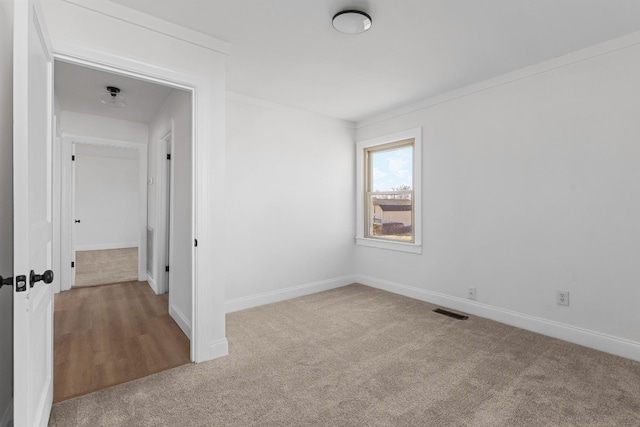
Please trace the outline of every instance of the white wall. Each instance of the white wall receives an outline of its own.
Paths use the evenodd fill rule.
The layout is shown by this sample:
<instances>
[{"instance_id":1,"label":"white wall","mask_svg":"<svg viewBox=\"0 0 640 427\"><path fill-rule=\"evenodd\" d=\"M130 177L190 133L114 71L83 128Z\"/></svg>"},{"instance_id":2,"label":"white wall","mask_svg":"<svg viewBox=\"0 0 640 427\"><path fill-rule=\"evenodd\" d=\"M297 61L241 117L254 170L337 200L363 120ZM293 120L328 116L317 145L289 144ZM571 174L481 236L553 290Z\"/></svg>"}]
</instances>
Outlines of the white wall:
<instances>
[{"instance_id":1,"label":"white wall","mask_svg":"<svg viewBox=\"0 0 640 427\"><path fill-rule=\"evenodd\" d=\"M640 48L639 44L581 61L525 78L505 83L412 112L398 112L399 116L362 125L357 132L358 139L366 139L418 126L423 126L423 254L416 255L358 246L355 266L362 282L429 300L640 360L640 287L637 282L640 275L640 142ZM555 304L555 290L570 290L570 307ZM477 287L477 304L466 302L467 287Z\"/></svg>"},{"instance_id":2,"label":"white wall","mask_svg":"<svg viewBox=\"0 0 640 427\"><path fill-rule=\"evenodd\" d=\"M193 245L192 220L192 152L191 148L192 132L192 116L191 93L183 90L174 90L161 107L149 125L150 131L148 159L149 163L148 175L155 181L148 191L148 224L155 229L154 266L153 278L157 278L164 270L164 259L165 251L163 243L158 237L159 228L166 226L158 214L160 192L164 191L161 181L160 164L166 162L166 151L159 149L160 138L173 129L173 142L171 163L174 169L172 198L173 202L173 229L171 258L170 262L171 280L169 299L170 313L186 334L190 336L192 312L192 258Z\"/></svg>"},{"instance_id":3,"label":"white wall","mask_svg":"<svg viewBox=\"0 0 640 427\"><path fill-rule=\"evenodd\" d=\"M13 101L12 93L13 79L12 69L13 65L12 43L13 39L13 0L0 0L0 86L7 88L0 99L0 200L4 201L0 205L0 276L13 276L13 197L12 177L13 171L12 155ZM7 427L12 418L13 372L13 347L12 343L13 331L13 295L11 287L7 286L0 289L0 427Z\"/></svg>"},{"instance_id":4,"label":"white wall","mask_svg":"<svg viewBox=\"0 0 640 427\"><path fill-rule=\"evenodd\" d=\"M354 129L352 124L232 94L227 100L227 180L229 189L227 199L219 201L220 209L226 209L226 226L219 225L218 232L225 237L229 275L227 281L227 309L231 311L350 283L353 279L354 251L354 210L355 178L353 172L355 161L353 149Z\"/></svg>"},{"instance_id":5,"label":"white wall","mask_svg":"<svg viewBox=\"0 0 640 427\"><path fill-rule=\"evenodd\" d=\"M139 233L140 227L137 220L139 208L139 189L138 150L82 144L76 144L75 169L76 173L75 204L75 217L82 222L74 225L75 251L135 247L139 245Z\"/></svg>"},{"instance_id":6,"label":"white wall","mask_svg":"<svg viewBox=\"0 0 640 427\"><path fill-rule=\"evenodd\" d=\"M87 114L65 111L60 111L60 131L65 134L79 136L87 136L95 138L147 144L149 134L148 133L148 124L122 120Z\"/></svg>"}]
</instances>

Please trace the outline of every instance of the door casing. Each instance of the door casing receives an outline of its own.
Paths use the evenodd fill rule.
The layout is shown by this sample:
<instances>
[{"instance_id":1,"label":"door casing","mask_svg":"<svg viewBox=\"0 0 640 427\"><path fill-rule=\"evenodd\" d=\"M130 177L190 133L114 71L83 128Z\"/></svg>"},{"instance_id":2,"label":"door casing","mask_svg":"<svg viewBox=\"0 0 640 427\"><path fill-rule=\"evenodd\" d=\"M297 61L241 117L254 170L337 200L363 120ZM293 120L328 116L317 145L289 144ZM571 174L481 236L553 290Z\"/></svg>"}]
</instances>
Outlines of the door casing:
<instances>
[{"instance_id":1,"label":"door casing","mask_svg":"<svg viewBox=\"0 0 640 427\"><path fill-rule=\"evenodd\" d=\"M107 63L89 59L77 53L63 53L56 49L54 44L54 59L77 65L122 75L190 92L192 107L192 137L191 141L192 149L191 163L192 167L192 228L191 233L194 240L197 232L197 219L196 210L198 193L196 185L197 181L197 143L196 132L198 103L196 99L198 95L199 83L194 82L192 77L165 70L162 77L157 77L157 68L144 65L140 67L138 63L133 64L124 59ZM192 281L191 286L192 306L190 349L191 361L197 362L211 359L205 346L199 346L198 325L198 317L199 313L206 316L205 312L199 312L197 305L198 298L196 261L197 251L192 247ZM65 235L65 221L68 226L73 220L70 213L64 214L64 205L60 203L61 209L59 215L61 222L60 233L54 236L54 244L61 250L60 265L55 268L69 272L64 276L72 278L71 266L71 257L64 254L70 254L72 249L70 240ZM63 135L61 145L54 148L54 158L59 162L68 157L69 161L71 157L71 141L75 140L87 143L106 144L113 144L109 141L70 135ZM144 161L144 185L146 190L147 156L147 147L144 145L144 153L140 153L140 159ZM139 262L141 266L138 271L144 271L144 277L140 276L138 280L146 280L146 258L140 257ZM146 252L146 225L141 240L140 248ZM67 285L59 286L61 291L71 287L70 280ZM64 168L58 163L57 171L73 168ZM147 212L145 207L144 212L145 224ZM60 186L65 187L64 180ZM134 68L142 68L139 72ZM144 203L146 207L146 191ZM61 179L71 179L64 176Z\"/></svg>"}]
</instances>

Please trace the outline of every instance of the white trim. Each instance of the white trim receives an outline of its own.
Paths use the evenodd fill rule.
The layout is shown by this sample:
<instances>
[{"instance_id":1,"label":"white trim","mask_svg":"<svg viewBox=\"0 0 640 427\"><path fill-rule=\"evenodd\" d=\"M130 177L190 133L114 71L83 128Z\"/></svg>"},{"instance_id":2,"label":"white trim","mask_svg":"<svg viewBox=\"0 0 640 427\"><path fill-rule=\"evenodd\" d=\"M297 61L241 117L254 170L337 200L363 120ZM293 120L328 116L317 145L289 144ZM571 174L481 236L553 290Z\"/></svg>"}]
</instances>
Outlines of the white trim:
<instances>
[{"instance_id":1,"label":"white trim","mask_svg":"<svg viewBox=\"0 0 640 427\"><path fill-rule=\"evenodd\" d=\"M54 143L52 149L52 159L53 163L52 172L53 187L52 202L53 214L52 212L53 232L52 241L53 247L59 249L53 251L52 270L59 273L54 277L53 288L53 292L58 294L61 290L62 276L62 259L61 250L62 246L61 237L61 214L62 210L61 203L61 197L62 185L65 181L61 171L61 157L62 149L61 138L58 134L57 121L55 113L53 117L54 133ZM69 265L70 261L66 264Z\"/></svg>"},{"instance_id":2,"label":"white trim","mask_svg":"<svg viewBox=\"0 0 640 427\"><path fill-rule=\"evenodd\" d=\"M156 142L156 176L157 180L156 185L156 236L155 240L154 263L156 268L158 288L159 294L169 293L170 280L173 275L170 270L168 275L164 269L165 265L170 265L173 253L172 248L167 246L171 245L173 233L173 204L171 199L167 206L167 173L170 177L170 187L169 191L171 198L174 194L173 183L174 165L173 161L167 160L168 148L171 148L171 153L175 158L173 143L173 136L175 132L174 119L171 118L169 127ZM167 224L167 217L168 216L169 224Z\"/></svg>"},{"instance_id":3,"label":"white trim","mask_svg":"<svg viewBox=\"0 0 640 427\"><path fill-rule=\"evenodd\" d=\"M438 305L486 318L516 327L531 331L630 359L640 361L640 342L633 341L577 327L497 307L465 299L401 284L364 275L356 275L356 281L364 285Z\"/></svg>"},{"instance_id":4,"label":"white trim","mask_svg":"<svg viewBox=\"0 0 640 427\"><path fill-rule=\"evenodd\" d=\"M71 140L72 142L98 146L107 146L117 148L140 150L147 147L147 144L132 141L122 140L115 140L77 134L62 132L61 137L63 139Z\"/></svg>"},{"instance_id":5,"label":"white trim","mask_svg":"<svg viewBox=\"0 0 640 427\"><path fill-rule=\"evenodd\" d=\"M422 175L421 171L422 159L422 126L382 136L356 142L356 245L421 254L422 250ZM413 219L414 243L396 242L387 240L368 238L364 237L364 218L365 180L364 149L400 141L413 138L413 206L414 210Z\"/></svg>"},{"instance_id":6,"label":"white trim","mask_svg":"<svg viewBox=\"0 0 640 427\"><path fill-rule=\"evenodd\" d=\"M158 293L158 288L156 282L151 275L149 271L147 271L147 282L156 295L160 295L159 291Z\"/></svg>"},{"instance_id":7,"label":"white trim","mask_svg":"<svg viewBox=\"0 0 640 427\"><path fill-rule=\"evenodd\" d=\"M175 321L188 338L191 339L191 323L189 319L182 313L182 311L173 304L170 304L169 309L169 314Z\"/></svg>"},{"instance_id":8,"label":"white trim","mask_svg":"<svg viewBox=\"0 0 640 427\"><path fill-rule=\"evenodd\" d=\"M210 344L208 357L210 360L222 357L228 355L229 351L228 346L228 340L225 338L216 341Z\"/></svg>"},{"instance_id":9,"label":"white trim","mask_svg":"<svg viewBox=\"0 0 640 427\"><path fill-rule=\"evenodd\" d=\"M521 80L588 60L640 44L640 31L586 48L546 61L504 74L497 77L482 81L402 106L357 122L356 128L363 128L381 122L409 114L416 111L436 106L450 101Z\"/></svg>"},{"instance_id":10,"label":"white trim","mask_svg":"<svg viewBox=\"0 0 640 427\"><path fill-rule=\"evenodd\" d=\"M226 312L229 313L250 308L282 301L319 292L342 287L354 283L354 275L348 275L341 277L320 281L262 293L233 299L226 301Z\"/></svg>"},{"instance_id":11,"label":"white trim","mask_svg":"<svg viewBox=\"0 0 640 427\"><path fill-rule=\"evenodd\" d=\"M81 0L62 0L70 4L90 10L133 25L189 43L224 54L228 54L230 50L230 45L229 43L200 32L181 26L147 14L109 1L101 0L91 0L90 2Z\"/></svg>"},{"instance_id":12,"label":"white trim","mask_svg":"<svg viewBox=\"0 0 640 427\"><path fill-rule=\"evenodd\" d=\"M200 87L207 86L203 76L197 76L156 66L152 64L142 63L114 53L100 50L96 50L77 41L61 36L51 35L55 49L54 58L57 60L102 71L113 73L183 90L193 91ZM192 82L192 85L183 82Z\"/></svg>"},{"instance_id":13,"label":"white trim","mask_svg":"<svg viewBox=\"0 0 640 427\"><path fill-rule=\"evenodd\" d=\"M123 242L119 243L94 244L88 245L79 245L75 247L75 251L84 251L103 250L114 249L139 248L139 242Z\"/></svg>"},{"instance_id":14,"label":"white trim","mask_svg":"<svg viewBox=\"0 0 640 427\"><path fill-rule=\"evenodd\" d=\"M255 107L266 109L289 114L300 114L312 117L343 126L349 129L356 129L356 123L351 121L341 119L325 115L308 110L277 103L254 97L237 93L232 91L226 91L226 100L241 103Z\"/></svg>"},{"instance_id":15,"label":"white trim","mask_svg":"<svg viewBox=\"0 0 640 427\"><path fill-rule=\"evenodd\" d=\"M385 240L379 239L375 239L360 237L356 237L356 244L359 246L364 246L382 249L392 250L411 253L418 254L422 254L422 246L417 244L401 242L396 242Z\"/></svg>"},{"instance_id":16,"label":"white trim","mask_svg":"<svg viewBox=\"0 0 640 427\"><path fill-rule=\"evenodd\" d=\"M13 398L11 398L7 403L7 404L2 413L2 417L0 419L0 427L8 427L12 426L13 418Z\"/></svg>"}]
</instances>

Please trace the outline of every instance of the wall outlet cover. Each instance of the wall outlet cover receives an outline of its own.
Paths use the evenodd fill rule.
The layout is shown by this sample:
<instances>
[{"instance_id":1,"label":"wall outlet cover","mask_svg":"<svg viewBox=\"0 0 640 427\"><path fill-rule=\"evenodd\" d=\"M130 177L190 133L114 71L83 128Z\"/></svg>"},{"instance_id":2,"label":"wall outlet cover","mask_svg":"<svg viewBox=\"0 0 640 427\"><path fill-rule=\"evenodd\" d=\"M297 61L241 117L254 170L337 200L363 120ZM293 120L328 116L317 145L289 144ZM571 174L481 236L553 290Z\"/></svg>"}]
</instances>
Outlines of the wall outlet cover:
<instances>
[{"instance_id":1,"label":"wall outlet cover","mask_svg":"<svg viewBox=\"0 0 640 427\"><path fill-rule=\"evenodd\" d=\"M468 299L472 300L476 300L476 289L475 287L471 287L469 288L468 289Z\"/></svg>"},{"instance_id":2,"label":"wall outlet cover","mask_svg":"<svg viewBox=\"0 0 640 427\"><path fill-rule=\"evenodd\" d=\"M556 303L559 305L569 306L569 291L563 291L557 290L556 293Z\"/></svg>"}]
</instances>

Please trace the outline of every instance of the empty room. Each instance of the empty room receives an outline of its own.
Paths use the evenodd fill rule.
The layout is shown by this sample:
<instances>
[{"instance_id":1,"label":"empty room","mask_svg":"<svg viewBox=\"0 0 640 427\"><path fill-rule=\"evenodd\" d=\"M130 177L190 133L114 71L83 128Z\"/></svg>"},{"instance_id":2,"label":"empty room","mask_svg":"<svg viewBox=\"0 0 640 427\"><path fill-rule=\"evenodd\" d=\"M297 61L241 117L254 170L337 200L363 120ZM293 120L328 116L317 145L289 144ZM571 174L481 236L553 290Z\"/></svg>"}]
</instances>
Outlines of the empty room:
<instances>
[{"instance_id":1,"label":"empty room","mask_svg":"<svg viewBox=\"0 0 640 427\"><path fill-rule=\"evenodd\" d=\"M2 208L2 316L0 426L200 426L640 426L640 97L640 3L632 0L455 1L135 0L0 0L2 42L0 82L14 93L2 100L2 197L14 203ZM115 307L125 345L114 357L125 355L137 368L161 357L150 328L133 321L145 304L129 304L131 297L96 311L69 299L79 288L71 263L80 251L133 249L133 281L152 299L170 292L162 310L187 345L188 360L127 378L118 374L129 369L115 363L109 375L123 379L63 396L54 391L63 366L65 378L102 376L108 359L99 341L84 350L98 357L100 368L82 368L72 350L86 335L56 347L69 325L58 313L71 307L85 314L78 327L96 324ZM101 224L136 206L126 237L99 226L91 229L102 241L79 241L97 202L73 202L72 189L94 195L99 181L115 184L129 175L133 193L116 197ZM154 100L145 119L132 119L136 103L152 96L126 84L130 79L181 93L189 108L188 133L169 125L184 116L166 107L168 93ZM74 183L68 154L93 158ZM173 188L167 155L180 164L182 188ZM101 97L120 106L97 120ZM69 93L80 87L87 104L70 107ZM91 70L96 88L85 87L77 69ZM139 122L140 138L125 134L126 120ZM176 137L190 147L181 157ZM114 146L140 151L113 153Z\"/></svg>"}]
</instances>

